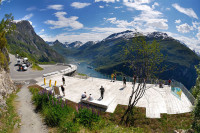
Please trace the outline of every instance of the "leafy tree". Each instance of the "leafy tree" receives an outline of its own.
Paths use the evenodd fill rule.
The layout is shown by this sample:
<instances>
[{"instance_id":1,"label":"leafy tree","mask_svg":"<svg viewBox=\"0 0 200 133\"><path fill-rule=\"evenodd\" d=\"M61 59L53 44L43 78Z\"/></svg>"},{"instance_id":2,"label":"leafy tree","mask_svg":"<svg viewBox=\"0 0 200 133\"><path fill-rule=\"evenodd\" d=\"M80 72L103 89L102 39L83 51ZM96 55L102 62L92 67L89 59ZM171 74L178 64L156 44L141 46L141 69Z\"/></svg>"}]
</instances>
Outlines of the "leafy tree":
<instances>
[{"instance_id":1,"label":"leafy tree","mask_svg":"<svg viewBox=\"0 0 200 133\"><path fill-rule=\"evenodd\" d=\"M200 64L197 66L195 66L196 71L198 76L196 80L196 84L195 85L191 90L194 97L197 98L198 94L200 94Z\"/></svg>"},{"instance_id":2,"label":"leafy tree","mask_svg":"<svg viewBox=\"0 0 200 133\"><path fill-rule=\"evenodd\" d=\"M133 110L136 105L138 102L143 96L147 88L146 85L146 80L150 78L154 78L158 73L163 71L164 70L161 64L162 63L164 59L163 55L160 51L160 45L156 41L150 42L152 43L147 43L144 36L143 35L136 32L132 43L130 44L126 44L123 50L122 50L124 58L128 63L128 65L133 71L135 76L136 75L137 75L139 79L139 83L137 85L134 83L132 88L132 92L130 97L128 107L121 119L121 124L126 123L124 124L128 125L130 121L130 118L133 118Z\"/></svg>"},{"instance_id":3,"label":"leafy tree","mask_svg":"<svg viewBox=\"0 0 200 133\"><path fill-rule=\"evenodd\" d=\"M198 95L196 101L195 107L193 111L193 120L192 127L195 131L195 132L199 133L200 131L200 95Z\"/></svg>"},{"instance_id":4,"label":"leafy tree","mask_svg":"<svg viewBox=\"0 0 200 133\"><path fill-rule=\"evenodd\" d=\"M1 20L0 25L0 67L2 67L6 70L8 70L8 63L9 59L8 54L6 49L7 43L6 37L5 36L13 31L14 31L15 27L15 25L10 23L14 20L14 16L13 18L12 14L6 14L4 18Z\"/></svg>"}]
</instances>

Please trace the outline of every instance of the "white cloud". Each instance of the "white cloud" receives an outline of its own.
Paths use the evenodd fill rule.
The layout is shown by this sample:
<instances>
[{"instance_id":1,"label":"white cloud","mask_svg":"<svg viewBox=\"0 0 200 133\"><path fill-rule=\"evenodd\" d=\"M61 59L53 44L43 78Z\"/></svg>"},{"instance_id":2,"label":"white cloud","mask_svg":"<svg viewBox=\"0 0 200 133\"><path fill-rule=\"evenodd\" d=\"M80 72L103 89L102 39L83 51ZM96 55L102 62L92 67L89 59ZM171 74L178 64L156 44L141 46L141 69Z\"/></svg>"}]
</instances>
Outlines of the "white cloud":
<instances>
[{"instance_id":1,"label":"white cloud","mask_svg":"<svg viewBox=\"0 0 200 133\"><path fill-rule=\"evenodd\" d=\"M200 42L200 32L198 32L196 36Z\"/></svg>"},{"instance_id":2,"label":"white cloud","mask_svg":"<svg viewBox=\"0 0 200 133\"><path fill-rule=\"evenodd\" d=\"M181 20L179 19L177 20L175 20L176 25L177 24L180 24L181 22Z\"/></svg>"},{"instance_id":3,"label":"white cloud","mask_svg":"<svg viewBox=\"0 0 200 133\"><path fill-rule=\"evenodd\" d=\"M100 33L102 34L98 33L92 32L90 34L90 32L88 33L73 34L65 33L59 34L55 36L51 36L44 34L39 36L41 37L46 41L53 41L58 40L64 43L65 42L69 42L80 41L84 43L88 41L93 41L102 40L102 38L104 38L108 36L108 34L106 33Z\"/></svg>"},{"instance_id":4,"label":"white cloud","mask_svg":"<svg viewBox=\"0 0 200 133\"><path fill-rule=\"evenodd\" d=\"M10 2L10 0L1 0L3 1L0 0L0 4L3 4L5 2Z\"/></svg>"},{"instance_id":5,"label":"white cloud","mask_svg":"<svg viewBox=\"0 0 200 133\"><path fill-rule=\"evenodd\" d=\"M41 29L37 34L39 35L43 34L45 30L43 29Z\"/></svg>"},{"instance_id":6,"label":"white cloud","mask_svg":"<svg viewBox=\"0 0 200 133\"><path fill-rule=\"evenodd\" d=\"M167 12L168 11L172 10L170 8L166 8Z\"/></svg>"},{"instance_id":7,"label":"white cloud","mask_svg":"<svg viewBox=\"0 0 200 133\"><path fill-rule=\"evenodd\" d=\"M31 14L26 15L22 18L19 20L28 20L33 17L33 16L32 12Z\"/></svg>"},{"instance_id":8,"label":"white cloud","mask_svg":"<svg viewBox=\"0 0 200 133\"><path fill-rule=\"evenodd\" d=\"M63 10L63 7L65 6L61 5L50 5L46 8L50 9L59 10Z\"/></svg>"},{"instance_id":9,"label":"white cloud","mask_svg":"<svg viewBox=\"0 0 200 133\"><path fill-rule=\"evenodd\" d=\"M193 26L194 29L198 29L198 26L200 26L200 22L194 21L196 22L192 22Z\"/></svg>"},{"instance_id":10,"label":"white cloud","mask_svg":"<svg viewBox=\"0 0 200 133\"><path fill-rule=\"evenodd\" d=\"M177 34L169 32L165 32L170 36L171 36L176 39L184 43L191 49L199 52L200 50L200 45L199 40L195 39L197 38L191 37L187 37Z\"/></svg>"},{"instance_id":11,"label":"white cloud","mask_svg":"<svg viewBox=\"0 0 200 133\"><path fill-rule=\"evenodd\" d=\"M146 28L145 27L151 28L155 30L158 29L167 30L168 28L168 23L167 25L168 20L167 19L163 19L162 17L162 13L158 11L150 10L148 11L142 11L142 13L138 16L134 17L134 22L135 22L142 27Z\"/></svg>"},{"instance_id":12,"label":"white cloud","mask_svg":"<svg viewBox=\"0 0 200 133\"><path fill-rule=\"evenodd\" d=\"M136 3L141 4L150 3L152 1L150 0L134 0L135 2ZM132 2L132 0L129 1Z\"/></svg>"},{"instance_id":13,"label":"white cloud","mask_svg":"<svg viewBox=\"0 0 200 133\"><path fill-rule=\"evenodd\" d=\"M134 8L135 10L146 11L151 11L152 10L150 6L138 3L139 2L134 2L124 1L124 5L130 8Z\"/></svg>"},{"instance_id":14,"label":"white cloud","mask_svg":"<svg viewBox=\"0 0 200 133\"><path fill-rule=\"evenodd\" d=\"M73 29L74 30L83 28L83 24L82 24L76 20L79 18L76 16L71 16L70 18L66 18L65 15L68 13L64 12L57 12L54 14L58 19L58 21L50 20L45 21L44 23L47 24L52 25L54 26L49 28L53 29L62 28L67 28L69 27Z\"/></svg>"},{"instance_id":15,"label":"white cloud","mask_svg":"<svg viewBox=\"0 0 200 133\"><path fill-rule=\"evenodd\" d=\"M117 27L122 28L134 27L135 23L132 21L133 22L128 22L125 20L118 20L114 17L115 18L110 18L105 21L107 21L111 23L111 24L115 24Z\"/></svg>"},{"instance_id":16,"label":"white cloud","mask_svg":"<svg viewBox=\"0 0 200 133\"><path fill-rule=\"evenodd\" d=\"M198 19L198 17L192 8L184 8L179 5L176 3L171 5L173 6L173 7L180 12L189 16L190 17Z\"/></svg>"},{"instance_id":17,"label":"white cloud","mask_svg":"<svg viewBox=\"0 0 200 133\"><path fill-rule=\"evenodd\" d=\"M30 19L35 15L31 13L31 14L26 15L23 17L17 20L14 20L15 23L16 21L16 23L21 21L24 20L28 20L31 25L32 25L32 22L28 19ZM35 27L34 25L33 27Z\"/></svg>"},{"instance_id":18,"label":"white cloud","mask_svg":"<svg viewBox=\"0 0 200 133\"><path fill-rule=\"evenodd\" d=\"M91 31L87 33L75 33L73 34L69 33L65 33L59 34L55 36L47 35L48 34L39 35L46 41L55 41L56 39L62 42L69 42L80 41L84 43L88 41L100 41L104 39L110 35L114 33L121 32L127 30L127 28L114 28L106 27L102 28L98 27L93 27L95 28L86 28Z\"/></svg>"},{"instance_id":19,"label":"white cloud","mask_svg":"<svg viewBox=\"0 0 200 133\"><path fill-rule=\"evenodd\" d=\"M159 11L154 10L153 6L159 6L159 4L155 2L151 8L150 6L145 4L146 2L147 4L151 2L151 0L134 0L136 1L130 0L123 0L124 3L123 4L128 7L129 10L137 10L142 12L137 16L134 17L134 22L137 27L137 28L142 29L146 29L154 31L157 29L167 30L168 28L168 23L167 25L168 20L163 18L163 13L162 13Z\"/></svg>"},{"instance_id":20,"label":"white cloud","mask_svg":"<svg viewBox=\"0 0 200 133\"><path fill-rule=\"evenodd\" d=\"M110 2L115 3L115 2L119 2L121 0L95 0L95 2L100 2L100 1L108 3Z\"/></svg>"},{"instance_id":21,"label":"white cloud","mask_svg":"<svg viewBox=\"0 0 200 133\"><path fill-rule=\"evenodd\" d=\"M99 8L104 8L104 6L99 6Z\"/></svg>"},{"instance_id":22,"label":"white cloud","mask_svg":"<svg viewBox=\"0 0 200 133\"><path fill-rule=\"evenodd\" d=\"M187 33L191 31L192 29L193 31L193 27L189 25L186 23L183 24L178 26L176 26L176 27L178 31L178 32L183 33Z\"/></svg>"},{"instance_id":23,"label":"white cloud","mask_svg":"<svg viewBox=\"0 0 200 133\"><path fill-rule=\"evenodd\" d=\"M155 9L156 6L158 6L160 5L156 2L154 2L153 6L152 4L152 9Z\"/></svg>"},{"instance_id":24,"label":"white cloud","mask_svg":"<svg viewBox=\"0 0 200 133\"><path fill-rule=\"evenodd\" d=\"M167 25L168 20L166 19L151 19L147 21L146 25L156 29L160 29L167 30L168 28L168 23Z\"/></svg>"},{"instance_id":25,"label":"white cloud","mask_svg":"<svg viewBox=\"0 0 200 133\"><path fill-rule=\"evenodd\" d=\"M88 3L84 3L78 2L74 2L70 5L73 7L77 9L80 9L88 6L92 4Z\"/></svg>"},{"instance_id":26,"label":"white cloud","mask_svg":"<svg viewBox=\"0 0 200 133\"><path fill-rule=\"evenodd\" d=\"M37 9L37 8L33 6L28 8L27 7L26 11L32 11Z\"/></svg>"},{"instance_id":27,"label":"white cloud","mask_svg":"<svg viewBox=\"0 0 200 133\"><path fill-rule=\"evenodd\" d=\"M117 7L113 7L116 9L119 9L123 7L121 6Z\"/></svg>"}]
</instances>

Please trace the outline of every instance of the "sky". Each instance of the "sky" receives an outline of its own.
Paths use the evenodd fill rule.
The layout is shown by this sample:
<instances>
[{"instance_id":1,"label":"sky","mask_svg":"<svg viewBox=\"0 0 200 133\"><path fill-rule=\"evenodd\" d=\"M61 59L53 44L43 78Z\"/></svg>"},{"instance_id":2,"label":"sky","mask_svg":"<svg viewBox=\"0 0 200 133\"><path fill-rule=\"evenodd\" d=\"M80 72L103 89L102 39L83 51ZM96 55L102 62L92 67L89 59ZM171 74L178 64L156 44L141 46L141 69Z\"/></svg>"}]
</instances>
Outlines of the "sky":
<instances>
[{"instance_id":1,"label":"sky","mask_svg":"<svg viewBox=\"0 0 200 133\"><path fill-rule=\"evenodd\" d=\"M58 40L62 42L69 42L80 41L84 43L88 41L100 41L113 33L121 32L127 30L139 31L145 33L157 31L164 32L170 36L181 41L194 51L200 52L200 4L200 0L2 0L2 4L0 6L0 19L4 18L4 14L12 13L16 22L23 20L28 20L34 28L36 33L46 41L53 41Z\"/></svg>"}]
</instances>

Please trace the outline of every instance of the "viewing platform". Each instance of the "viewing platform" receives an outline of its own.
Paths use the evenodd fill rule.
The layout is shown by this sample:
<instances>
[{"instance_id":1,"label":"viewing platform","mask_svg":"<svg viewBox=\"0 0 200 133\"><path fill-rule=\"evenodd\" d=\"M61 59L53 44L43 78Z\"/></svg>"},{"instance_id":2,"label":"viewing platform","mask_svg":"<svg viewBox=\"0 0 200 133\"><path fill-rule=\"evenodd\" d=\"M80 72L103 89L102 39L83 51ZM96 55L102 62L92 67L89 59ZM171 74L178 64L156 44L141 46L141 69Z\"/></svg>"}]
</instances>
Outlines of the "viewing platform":
<instances>
[{"instance_id":1,"label":"viewing platform","mask_svg":"<svg viewBox=\"0 0 200 133\"><path fill-rule=\"evenodd\" d=\"M88 97L90 93L96 102L91 101L93 106L94 105L102 104L102 107L106 110L104 111L112 113L116 110L115 109L118 104L124 105L128 105L130 95L131 95L132 90L132 86L133 86L131 82L127 82L127 84L125 88L123 88L123 84L122 81L118 81L112 82L110 80L106 79L102 79L90 77L85 79L82 79L74 77L64 76L65 78L65 86L64 84L65 92L65 96L62 98L70 100L77 103L81 102L81 96L85 91ZM139 107L145 107L146 109L146 117L151 118L160 118L162 113L173 114L177 114L191 112L192 110L192 103L184 93L184 90L180 98L177 98L171 91L171 87L167 85L164 85L163 88L159 88L159 86L154 84L147 84L147 88L148 88L144 94L144 95L139 101L136 106ZM60 87L63 83L62 82L62 74L58 74L56 75L51 75L46 77L46 83L48 86L50 78L52 86L56 80L56 86L58 86L62 97L63 95ZM104 98L103 100L99 100L100 96L100 90L99 90L102 85L105 89ZM39 77L41 78L36 78L37 84L41 86L44 85L44 81L43 77ZM136 85L137 87L137 82Z\"/></svg>"}]
</instances>

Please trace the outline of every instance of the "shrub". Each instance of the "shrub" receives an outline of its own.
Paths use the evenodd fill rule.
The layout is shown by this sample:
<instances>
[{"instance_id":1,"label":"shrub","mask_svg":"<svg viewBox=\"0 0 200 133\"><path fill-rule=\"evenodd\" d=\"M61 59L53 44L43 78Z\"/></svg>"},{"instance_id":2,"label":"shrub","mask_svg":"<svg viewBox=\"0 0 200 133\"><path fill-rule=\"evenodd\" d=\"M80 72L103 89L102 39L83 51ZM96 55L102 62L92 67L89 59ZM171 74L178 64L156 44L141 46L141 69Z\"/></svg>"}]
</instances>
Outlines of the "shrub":
<instances>
[{"instance_id":1,"label":"shrub","mask_svg":"<svg viewBox=\"0 0 200 133\"><path fill-rule=\"evenodd\" d=\"M79 131L80 130L79 127L78 123L77 123L70 121L71 122L66 122L62 123L60 131L61 133L65 132L68 133L72 133L70 132L74 133Z\"/></svg>"},{"instance_id":2,"label":"shrub","mask_svg":"<svg viewBox=\"0 0 200 133\"><path fill-rule=\"evenodd\" d=\"M67 106L66 104L67 103L61 100L62 99L51 98L51 101L50 101L48 106L45 107L49 109L48 110L45 114L45 120L47 124L47 125L52 126L59 126L62 120L68 116L72 111L73 113L73 109Z\"/></svg>"},{"instance_id":3,"label":"shrub","mask_svg":"<svg viewBox=\"0 0 200 133\"><path fill-rule=\"evenodd\" d=\"M90 128L95 124L100 121L100 117L96 112L96 111L92 109L92 110L88 108L78 108L76 113L75 111L75 116L74 121L79 123L85 126L85 127L89 127Z\"/></svg>"},{"instance_id":4,"label":"shrub","mask_svg":"<svg viewBox=\"0 0 200 133\"><path fill-rule=\"evenodd\" d=\"M32 68L34 70L39 70L40 71L44 69L37 64L33 63Z\"/></svg>"},{"instance_id":5,"label":"shrub","mask_svg":"<svg viewBox=\"0 0 200 133\"><path fill-rule=\"evenodd\" d=\"M59 98L55 98L51 92L43 89L43 90L38 89L40 88L34 89L36 88L30 88L30 90L33 94L33 98L32 98L36 106L36 110L39 111L41 111L43 114L44 115L46 124L53 127L58 126L59 126L63 118L66 118L68 114L73 112L73 109L67 106L67 101L63 101L63 100Z\"/></svg>"},{"instance_id":6,"label":"shrub","mask_svg":"<svg viewBox=\"0 0 200 133\"><path fill-rule=\"evenodd\" d=\"M198 95L198 98L197 96L195 107L193 111L193 120L192 127L195 131L196 132L200 133L198 132L200 132L200 95Z\"/></svg>"},{"instance_id":7,"label":"shrub","mask_svg":"<svg viewBox=\"0 0 200 133\"><path fill-rule=\"evenodd\" d=\"M52 94L51 93L51 92L45 90L39 91L37 94L37 90L35 90L35 94L33 96L33 101L35 102L36 108L37 111L42 110L43 107L48 105L49 104L49 100L53 98Z\"/></svg>"}]
</instances>

